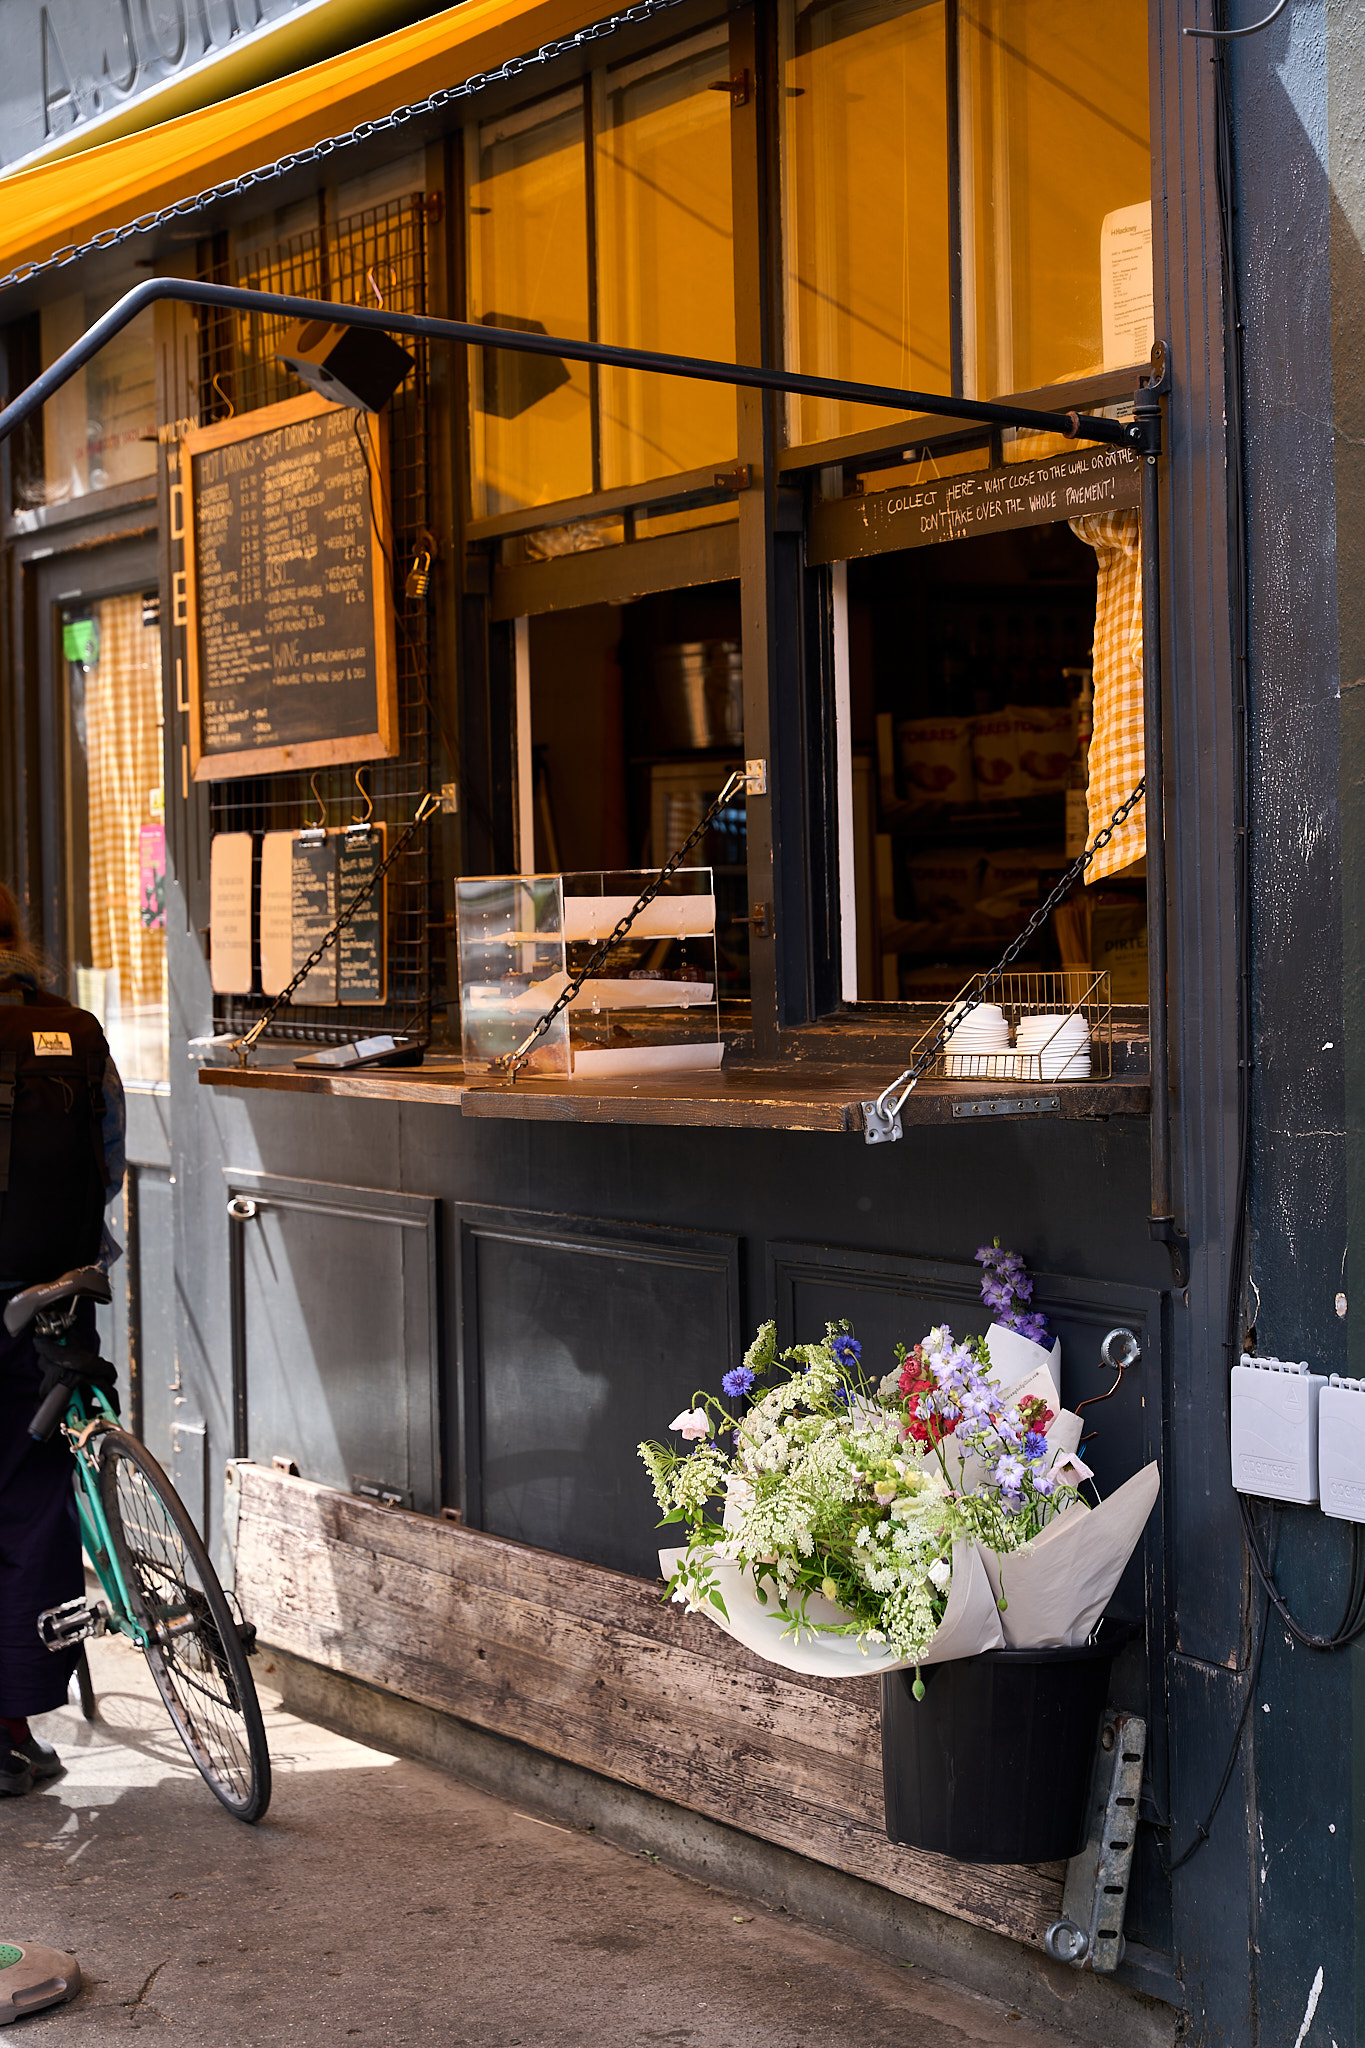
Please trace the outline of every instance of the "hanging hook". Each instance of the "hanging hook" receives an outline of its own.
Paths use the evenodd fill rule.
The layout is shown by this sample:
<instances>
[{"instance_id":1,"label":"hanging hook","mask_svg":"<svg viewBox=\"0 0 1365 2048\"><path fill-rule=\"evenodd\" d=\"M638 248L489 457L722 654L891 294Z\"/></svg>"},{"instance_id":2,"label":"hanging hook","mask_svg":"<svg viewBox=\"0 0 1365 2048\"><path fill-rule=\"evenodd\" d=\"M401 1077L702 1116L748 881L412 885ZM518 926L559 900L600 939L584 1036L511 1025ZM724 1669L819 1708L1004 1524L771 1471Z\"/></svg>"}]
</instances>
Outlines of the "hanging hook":
<instances>
[{"instance_id":1,"label":"hanging hook","mask_svg":"<svg viewBox=\"0 0 1365 2048\"><path fill-rule=\"evenodd\" d=\"M235 402L223 386L220 372L215 372L211 380L213 388L218 395L223 404L227 406L227 418L234 418L236 410Z\"/></svg>"},{"instance_id":2,"label":"hanging hook","mask_svg":"<svg viewBox=\"0 0 1365 2048\"><path fill-rule=\"evenodd\" d=\"M361 779L365 771L364 766L356 768L354 776L355 785L366 806L364 813L353 813L352 825L367 826L373 818L374 808L372 795Z\"/></svg>"},{"instance_id":3,"label":"hanging hook","mask_svg":"<svg viewBox=\"0 0 1365 2048\"><path fill-rule=\"evenodd\" d=\"M381 267L388 271L388 282L390 291L395 289L398 281L396 267L390 262L369 268L366 273L367 281L379 308L383 309L385 305L385 298L376 280L375 269Z\"/></svg>"},{"instance_id":4,"label":"hanging hook","mask_svg":"<svg viewBox=\"0 0 1365 2048\"><path fill-rule=\"evenodd\" d=\"M1141 1346L1131 1330L1121 1327L1109 1331L1100 1346L1100 1365L1116 1371L1116 1378L1106 1393L1078 1403L1072 1412L1078 1415L1087 1407L1101 1403L1113 1397L1120 1387L1125 1371L1141 1359Z\"/></svg>"},{"instance_id":5,"label":"hanging hook","mask_svg":"<svg viewBox=\"0 0 1365 2048\"><path fill-rule=\"evenodd\" d=\"M310 776L310 786L314 799L318 806L319 815L311 829L316 830L325 830L326 824L326 805L318 789L317 772L315 769Z\"/></svg>"}]
</instances>

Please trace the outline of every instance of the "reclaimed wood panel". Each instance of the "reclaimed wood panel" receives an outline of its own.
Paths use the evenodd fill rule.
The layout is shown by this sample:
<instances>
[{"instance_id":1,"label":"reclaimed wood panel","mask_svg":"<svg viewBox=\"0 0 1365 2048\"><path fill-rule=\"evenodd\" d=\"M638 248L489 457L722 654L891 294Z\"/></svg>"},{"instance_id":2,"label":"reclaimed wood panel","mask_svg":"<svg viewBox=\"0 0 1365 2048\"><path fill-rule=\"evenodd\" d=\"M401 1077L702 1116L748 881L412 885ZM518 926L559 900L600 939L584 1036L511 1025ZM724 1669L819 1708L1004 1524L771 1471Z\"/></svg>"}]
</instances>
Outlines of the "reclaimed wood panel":
<instances>
[{"instance_id":1,"label":"reclaimed wood panel","mask_svg":"<svg viewBox=\"0 0 1365 2048\"><path fill-rule=\"evenodd\" d=\"M660 1600L656 1585L437 1520L392 1510L256 1465L232 1466L238 1592L263 1641L661 1797L905 1896L1037 1947L1060 1906L1061 1878L1056 1867L968 1865L889 1843L883 1830L878 1681L803 1680L761 1661L703 1622Z\"/></svg>"}]
</instances>

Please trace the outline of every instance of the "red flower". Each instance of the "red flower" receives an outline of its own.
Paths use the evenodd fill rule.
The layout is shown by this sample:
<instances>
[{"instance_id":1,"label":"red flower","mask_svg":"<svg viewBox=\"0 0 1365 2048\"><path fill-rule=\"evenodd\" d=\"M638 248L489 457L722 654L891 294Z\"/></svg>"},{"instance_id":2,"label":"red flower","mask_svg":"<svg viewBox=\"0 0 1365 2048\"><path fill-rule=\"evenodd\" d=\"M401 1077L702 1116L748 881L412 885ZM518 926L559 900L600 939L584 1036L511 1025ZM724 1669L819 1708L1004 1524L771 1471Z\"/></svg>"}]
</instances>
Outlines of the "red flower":
<instances>
[{"instance_id":1,"label":"red flower","mask_svg":"<svg viewBox=\"0 0 1365 2048\"><path fill-rule=\"evenodd\" d=\"M1044 1435L1055 1417L1054 1413L1039 1396L1031 1396L1020 1402L1017 1412L1024 1428Z\"/></svg>"},{"instance_id":2,"label":"red flower","mask_svg":"<svg viewBox=\"0 0 1365 2048\"><path fill-rule=\"evenodd\" d=\"M898 1380L899 1389L906 1400L906 1434L920 1446L935 1446L942 1438L955 1430L958 1417L948 1419L934 1409L925 1417L917 1412L925 1396L934 1398L939 1390L936 1378L924 1370L922 1345L916 1345L912 1354L907 1355Z\"/></svg>"}]
</instances>

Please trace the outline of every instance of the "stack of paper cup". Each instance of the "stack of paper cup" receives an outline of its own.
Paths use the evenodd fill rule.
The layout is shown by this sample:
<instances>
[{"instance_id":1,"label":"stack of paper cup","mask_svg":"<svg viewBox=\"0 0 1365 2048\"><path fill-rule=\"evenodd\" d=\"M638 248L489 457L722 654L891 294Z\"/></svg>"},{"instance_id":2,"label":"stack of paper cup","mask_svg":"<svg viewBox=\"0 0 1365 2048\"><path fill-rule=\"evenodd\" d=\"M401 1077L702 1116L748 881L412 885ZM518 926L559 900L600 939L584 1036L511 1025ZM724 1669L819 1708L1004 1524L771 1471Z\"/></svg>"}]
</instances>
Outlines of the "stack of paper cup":
<instances>
[{"instance_id":1,"label":"stack of paper cup","mask_svg":"<svg viewBox=\"0 0 1365 2048\"><path fill-rule=\"evenodd\" d=\"M1060 1079L1077 1080L1090 1077L1091 1071L1089 1035L1085 1017L1079 1013L1038 1013L1022 1017L1017 1032L1017 1051L1022 1055L1021 1070L1027 1076L1050 1080Z\"/></svg>"},{"instance_id":2,"label":"stack of paper cup","mask_svg":"<svg viewBox=\"0 0 1365 2048\"><path fill-rule=\"evenodd\" d=\"M1016 1061L1010 1051L1009 1028L1000 1005L984 1004L968 1012L955 1026L945 1043L946 1068L949 1077L965 1079L991 1079L1014 1076Z\"/></svg>"}]
</instances>

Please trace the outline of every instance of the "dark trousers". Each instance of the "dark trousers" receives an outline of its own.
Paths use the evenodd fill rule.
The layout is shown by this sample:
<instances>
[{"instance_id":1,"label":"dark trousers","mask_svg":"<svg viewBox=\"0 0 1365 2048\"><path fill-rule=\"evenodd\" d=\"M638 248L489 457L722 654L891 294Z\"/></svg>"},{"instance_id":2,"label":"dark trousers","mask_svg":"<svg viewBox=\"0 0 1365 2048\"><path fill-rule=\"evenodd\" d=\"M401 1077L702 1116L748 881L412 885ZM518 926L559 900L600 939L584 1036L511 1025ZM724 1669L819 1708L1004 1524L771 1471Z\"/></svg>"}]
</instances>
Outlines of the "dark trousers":
<instances>
[{"instance_id":1,"label":"dark trousers","mask_svg":"<svg viewBox=\"0 0 1365 2048\"><path fill-rule=\"evenodd\" d=\"M38 1404L43 1369L27 1332L12 1339L0 1323L0 1717L19 1718L54 1710L64 1704L78 1651L50 1652L38 1639L37 1616L45 1609L80 1596L84 1590L82 1547L73 1486L73 1458L60 1431L48 1442L36 1445L26 1432ZM72 1340L97 1350L93 1304L82 1301Z\"/></svg>"}]
</instances>

